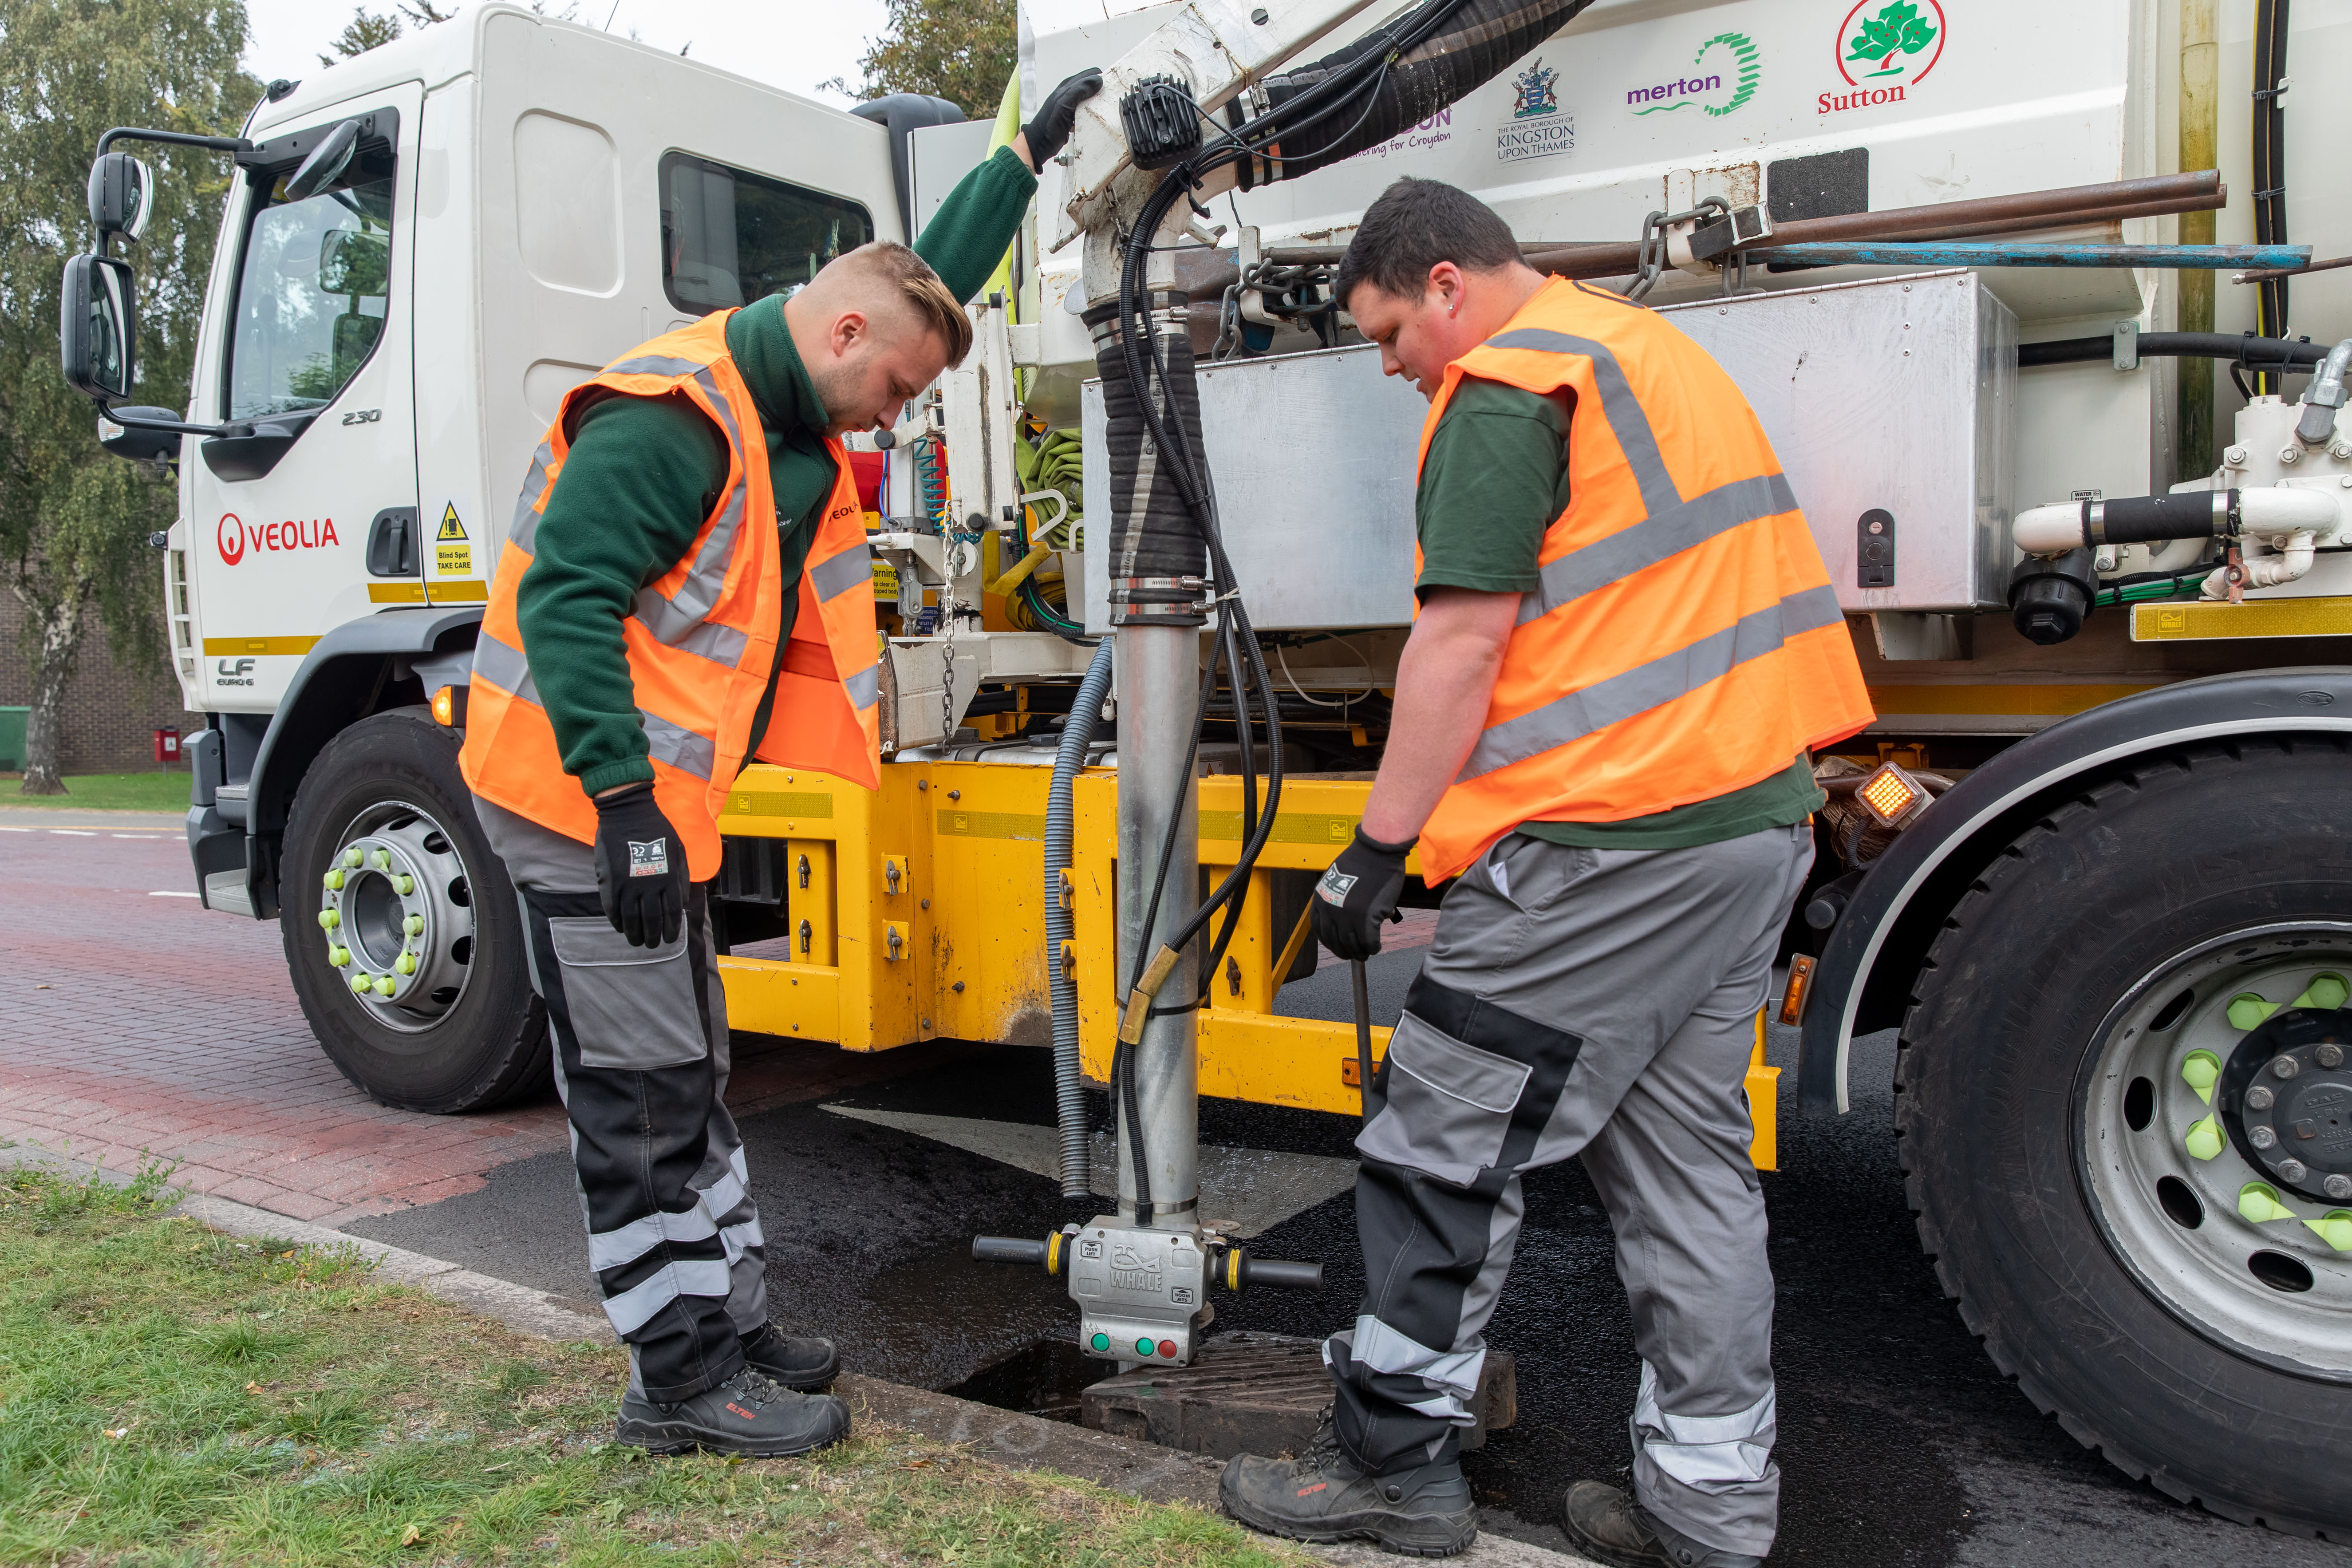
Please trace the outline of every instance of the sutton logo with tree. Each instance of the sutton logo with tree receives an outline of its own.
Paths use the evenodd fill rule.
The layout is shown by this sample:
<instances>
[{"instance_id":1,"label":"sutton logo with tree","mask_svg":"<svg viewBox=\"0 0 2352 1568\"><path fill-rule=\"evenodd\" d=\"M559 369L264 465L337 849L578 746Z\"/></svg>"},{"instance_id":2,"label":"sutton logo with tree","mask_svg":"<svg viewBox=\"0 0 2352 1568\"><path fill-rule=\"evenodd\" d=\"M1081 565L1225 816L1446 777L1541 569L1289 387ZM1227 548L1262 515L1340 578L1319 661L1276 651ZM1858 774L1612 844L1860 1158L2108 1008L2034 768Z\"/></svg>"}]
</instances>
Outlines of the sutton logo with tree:
<instances>
[{"instance_id":1,"label":"sutton logo with tree","mask_svg":"<svg viewBox=\"0 0 2352 1568\"><path fill-rule=\"evenodd\" d=\"M1947 29L1938 0L1891 0L1868 16L1875 0L1861 0L1847 14L1838 31L1838 67L1845 81L1853 86L1912 85L1923 79L1940 58Z\"/></svg>"}]
</instances>

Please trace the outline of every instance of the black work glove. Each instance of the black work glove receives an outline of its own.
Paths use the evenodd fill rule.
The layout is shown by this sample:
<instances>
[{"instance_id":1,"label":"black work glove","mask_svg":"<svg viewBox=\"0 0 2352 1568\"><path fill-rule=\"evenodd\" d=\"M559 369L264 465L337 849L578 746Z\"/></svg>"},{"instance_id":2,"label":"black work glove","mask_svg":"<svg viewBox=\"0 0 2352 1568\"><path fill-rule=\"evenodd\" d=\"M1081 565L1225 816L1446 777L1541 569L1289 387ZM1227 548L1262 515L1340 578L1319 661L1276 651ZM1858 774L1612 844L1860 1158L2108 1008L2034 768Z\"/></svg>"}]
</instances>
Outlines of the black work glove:
<instances>
[{"instance_id":1,"label":"black work glove","mask_svg":"<svg viewBox=\"0 0 2352 1568\"><path fill-rule=\"evenodd\" d=\"M604 915L632 945L652 949L677 939L683 919L688 874L685 848L656 800L653 784L646 783L593 799L599 816L594 847L598 889Z\"/></svg>"},{"instance_id":2,"label":"black work glove","mask_svg":"<svg viewBox=\"0 0 2352 1568\"><path fill-rule=\"evenodd\" d=\"M1065 146L1072 132L1078 105L1099 91L1104 80L1100 68L1088 68L1068 77L1045 96L1037 111L1022 132L1027 144L1033 169L1039 170Z\"/></svg>"},{"instance_id":3,"label":"black work glove","mask_svg":"<svg viewBox=\"0 0 2352 1568\"><path fill-rule=\"evenodd\" d=\"M1406 858L1418 838L1395 846L1369 837L1360 825L1349 846L1339 854L1318 882L1311 906L1312 930L1320 944L1339 957L1351 962L1368 959L1381 951L1381 923L1402 920L1397 910Z\"/></svg>"}]
</instances>

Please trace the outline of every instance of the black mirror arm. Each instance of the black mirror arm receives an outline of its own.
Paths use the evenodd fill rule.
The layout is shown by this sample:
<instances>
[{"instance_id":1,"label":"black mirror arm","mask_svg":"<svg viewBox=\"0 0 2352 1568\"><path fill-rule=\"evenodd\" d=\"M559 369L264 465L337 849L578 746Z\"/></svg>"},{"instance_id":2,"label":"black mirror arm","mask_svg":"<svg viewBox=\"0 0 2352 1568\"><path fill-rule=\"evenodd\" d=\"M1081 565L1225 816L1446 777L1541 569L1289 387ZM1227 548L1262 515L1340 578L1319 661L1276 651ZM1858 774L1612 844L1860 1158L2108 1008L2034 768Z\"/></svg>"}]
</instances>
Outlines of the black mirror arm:
<instances>
[{"instance_id":1,"label":"black mirror arm","mask_svg":"<svg viewBox=\"0 0 2352 1568\"><path fill-rule=\"evenodd\" d=\"M163 144L190 146L232 153L250 151L257 144L244 138L205 136L173 132L129 127L116 127L104 132L98 143L96 156L104 157L117 141L134 141Z\"/></svg>"},{"instance_id":2,"label":"black mirror arm","mask_svg":"<svg viewBox=\"0 0 2352 1568\"><path fill-rule=\"evenodd\" d=\"M218 425L200 425L171 420L158 420L134 416L101 405L100 412L103 417L127 429L141 429L214 437L247 437L255 433L251 423L236 423Z\"/></svg>"}]
</instances>

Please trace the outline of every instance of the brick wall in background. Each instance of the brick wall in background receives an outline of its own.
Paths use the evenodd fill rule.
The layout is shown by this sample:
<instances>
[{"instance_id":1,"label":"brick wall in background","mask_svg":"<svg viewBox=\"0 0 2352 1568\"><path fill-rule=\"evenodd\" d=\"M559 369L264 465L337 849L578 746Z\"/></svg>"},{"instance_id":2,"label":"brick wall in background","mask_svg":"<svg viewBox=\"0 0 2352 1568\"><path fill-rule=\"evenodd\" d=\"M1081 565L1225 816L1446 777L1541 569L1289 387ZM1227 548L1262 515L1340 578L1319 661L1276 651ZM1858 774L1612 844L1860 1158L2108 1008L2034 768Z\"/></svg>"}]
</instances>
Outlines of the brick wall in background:
<instances>
[{"instance_id":1,"label":"brick wall in background","mask_svg":"<svg viewBox=\"0 0 2352 1568\"><path fill-rule=\"evenodd\" d=\"M141 679L142 672L117 665L93 616L68 689L63 724L62 770L66 774L121 773L153 769L152 731L176 725L185 735L203 726L202 715L183 710L179 685L160 658L150 679ZM13 595L0 590L0 706L29 705L34 674L24 638L26 614Z\"/></svg>"}]
</instances>

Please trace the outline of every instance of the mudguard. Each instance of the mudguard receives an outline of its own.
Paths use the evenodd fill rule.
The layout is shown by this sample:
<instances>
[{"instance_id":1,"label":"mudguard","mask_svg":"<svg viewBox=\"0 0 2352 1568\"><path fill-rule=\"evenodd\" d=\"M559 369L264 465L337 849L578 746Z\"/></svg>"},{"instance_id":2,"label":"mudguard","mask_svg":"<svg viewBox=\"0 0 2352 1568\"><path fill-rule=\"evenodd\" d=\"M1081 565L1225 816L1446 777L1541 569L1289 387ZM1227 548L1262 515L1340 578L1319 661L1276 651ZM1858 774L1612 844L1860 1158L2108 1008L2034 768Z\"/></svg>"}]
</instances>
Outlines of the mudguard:
<instances>
[{"instance_id":1,"label":"mudguard","mask_svg":"<svg viewBox=\"0 0 2352 1568\"><path fill-rule=\"evenodd\" d=\"M277 910L276 882L277 849L295 789L320 751L344 727L373 712L396 661L469 649L485 606L470 605L388 610L340 625L319 639L294 675L261 741L247 784L245 857L246 891L255 918L273 918Z\"/></svg>"},{"instance_id":2,"label":"mudguard","mask_svg":"<svg viewBox=\"0 0 2352 1568\"><path fill-rule=\"evenodd\" d=\"M1848 1110L1848 1050L1853 1037L1900 1025L1915 978L1942 921L1982 868L2057 801L2167 749L2236 736L2352 731L2352 668L2316 666L2247 672L2188 680L2106 704L2067 719L2000 752L1935 802L1871 867L1825 943L1803 1004L1798 1091L1805 1114L1819 1117Z\"/></svg>"}]
</instances>

